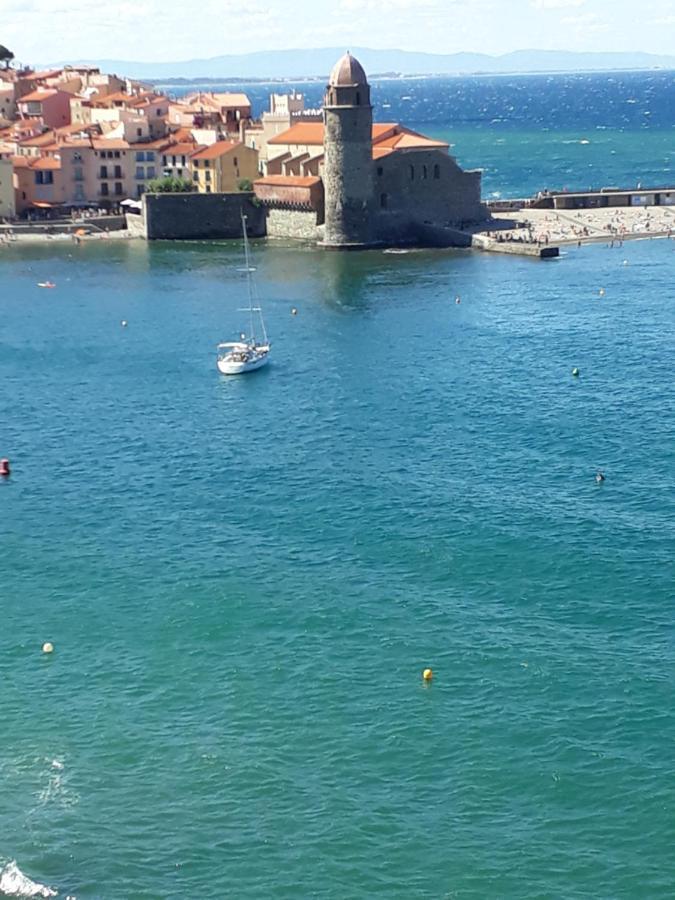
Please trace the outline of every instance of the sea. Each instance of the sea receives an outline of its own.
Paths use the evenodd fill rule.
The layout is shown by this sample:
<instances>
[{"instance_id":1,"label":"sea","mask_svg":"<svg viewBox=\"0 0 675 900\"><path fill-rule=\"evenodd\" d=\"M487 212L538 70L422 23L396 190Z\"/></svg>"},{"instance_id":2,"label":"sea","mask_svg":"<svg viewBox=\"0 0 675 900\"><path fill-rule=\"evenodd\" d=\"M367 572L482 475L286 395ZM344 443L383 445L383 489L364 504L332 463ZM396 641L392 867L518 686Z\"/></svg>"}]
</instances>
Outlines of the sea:
<instances>
[{"instance_id":1,"label":"sea","mask_svg":"<svg viewBox=\"0 0 675 900\"><path fill-rule=\"evenodd\" d=\"M257 284L273 348L269 367L243 377L220 377L215 368L215 345L241 331L245 290L240 243L110 241L0 246L0 452L13 471L0 485L0 895L149 900L156 898L522 900L590 898L668 900L675 895L675 708L675 241L664 239L570 248L550 262L454 250L338 254L281 242L252 242ZM485 196L523 196L541 188L675 183L675 88L672 72L375 81L376 115L449 140L461 165L484 168ZM269 86L245 86L260 109Z\"/></svg>"}]
</instances>

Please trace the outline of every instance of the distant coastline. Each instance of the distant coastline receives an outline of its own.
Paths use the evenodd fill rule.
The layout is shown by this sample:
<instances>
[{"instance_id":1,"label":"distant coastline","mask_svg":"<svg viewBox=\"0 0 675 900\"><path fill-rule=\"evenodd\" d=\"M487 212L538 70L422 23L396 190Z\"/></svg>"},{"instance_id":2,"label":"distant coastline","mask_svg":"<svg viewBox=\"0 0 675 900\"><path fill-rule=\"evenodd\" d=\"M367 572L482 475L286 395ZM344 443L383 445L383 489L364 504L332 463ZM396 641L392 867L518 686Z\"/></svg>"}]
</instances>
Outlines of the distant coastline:
<instances>
[{"instance_id":1,"label":"distant coastline","mask_svg":"<svg viewBox=\"0 0 675 900\"><path fill-rule=\"evenodd\" d=\"M446 77L451 76L537 74L614 71L675 70L675 55L661 55L639 52L586 52L523 50L496 56L480 53L460 53L446 54L353 47L353 52L357 54L370 73L382 73L372 77ZM209 81L213 79L239 81L325 80L335 59L345 48L326 48L281 50L225 55L204 59L152 62L112 59L80 59L43 64L47 66L78 63L100 66L102 70L122 73L129 77L168 83L178 79Z\"/></svg>"},{"instance_id":2,"label":"distant coastline","mask_svg":"<svg viewBox=\"0 0 675 900\"><path fill-rule=\"evenodd\" d=\"M494 72L479 71L473 72L407 74L404 73L376 73L370 77L371 82L391 81L430 80L458 78L517 77L538 76L606 74L655 71L662 72L675 71L675 62L671 68L657 67L653 69L635 68L614 68L602 69L554 70ZM296 76L270 77L179 77L145 78L146 82L157 88L165 87L198 87L202 85L211 87L224 84L233 85L259 84L264 85L324 84L327 75L298 75Z\"/></svg>"}]
</instances>

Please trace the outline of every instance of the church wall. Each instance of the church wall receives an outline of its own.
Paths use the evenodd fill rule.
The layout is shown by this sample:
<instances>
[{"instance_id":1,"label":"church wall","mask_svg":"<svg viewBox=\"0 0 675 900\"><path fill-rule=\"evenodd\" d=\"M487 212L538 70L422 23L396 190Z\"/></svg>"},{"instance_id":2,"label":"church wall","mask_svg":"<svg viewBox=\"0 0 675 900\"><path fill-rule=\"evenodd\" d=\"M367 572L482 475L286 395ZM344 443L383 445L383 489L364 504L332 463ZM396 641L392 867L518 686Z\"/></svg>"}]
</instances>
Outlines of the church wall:
<instances>
[{"instance_id":1,"label":"church wall","mask_svg":"<svg viewBox=\"0 0 675 900\"><path fill-rule=\"evenodd\" d=\"M481 199L481 172L464 172L449 154L439 150L416 150L412 151L399 151L375 161L375 202L380 228L385 234L392 230L397 233L409 226L428 224L441 225L457 225L485 219L487 214Z\"/></svg>"}]
</instances>

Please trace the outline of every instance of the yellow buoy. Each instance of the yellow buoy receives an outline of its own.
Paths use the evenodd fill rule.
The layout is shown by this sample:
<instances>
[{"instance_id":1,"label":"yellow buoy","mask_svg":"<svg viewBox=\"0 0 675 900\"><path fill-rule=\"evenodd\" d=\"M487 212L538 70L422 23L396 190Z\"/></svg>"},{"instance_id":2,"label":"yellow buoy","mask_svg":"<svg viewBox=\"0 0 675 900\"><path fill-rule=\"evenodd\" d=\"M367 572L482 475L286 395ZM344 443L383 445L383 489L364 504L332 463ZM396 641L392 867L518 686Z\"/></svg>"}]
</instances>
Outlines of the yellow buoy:
<instances>
[{"instance_id":1,"label":"yellow buoy","mask_svg":"<svg viewBox=\"0 0 675 900\"><path fill-rule=\"evenodd\" d=\"M433 678L433 672L431 668L425 668L422 674L423 680L426 682L430 682Z\"/></svg>"},{"instance_id":2,"label":"yellow buoy","mask_svg":"<svg viewBox=\"0 0 675 900\"><path fill-rule=\"evenodd\" d=\"M47 654L51 653L54 651L54 647L52 643L50 642L45 642L42 646L42 651Z\"/></svg>"}]
</instances>

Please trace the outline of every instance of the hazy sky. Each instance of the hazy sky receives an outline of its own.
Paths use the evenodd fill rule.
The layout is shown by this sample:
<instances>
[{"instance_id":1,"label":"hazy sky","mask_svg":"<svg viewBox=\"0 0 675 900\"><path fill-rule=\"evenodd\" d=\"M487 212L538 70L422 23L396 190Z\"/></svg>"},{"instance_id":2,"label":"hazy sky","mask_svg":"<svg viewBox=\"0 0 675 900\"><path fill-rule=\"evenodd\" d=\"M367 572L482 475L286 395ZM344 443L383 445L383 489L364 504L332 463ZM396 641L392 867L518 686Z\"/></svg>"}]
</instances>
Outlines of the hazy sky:
<instances>
[{"instance_id":1,"label":"hazy sky","mask_svg":"<svg viewBox=\"0 0 675 900\"><path fill-rule=\"evenodd\" d=\"M10 46L19 61L30 62L92 58L169 61L279 48L364 46L441 52L478 51L497 54L517 49L638 50L669 54L675 52L675 0L335 0L334 4L319 0L198 0L194 4L169 0L111 0L106 4L89 0L0 0L0 43Z\"/></svg>"}]
</instances>

